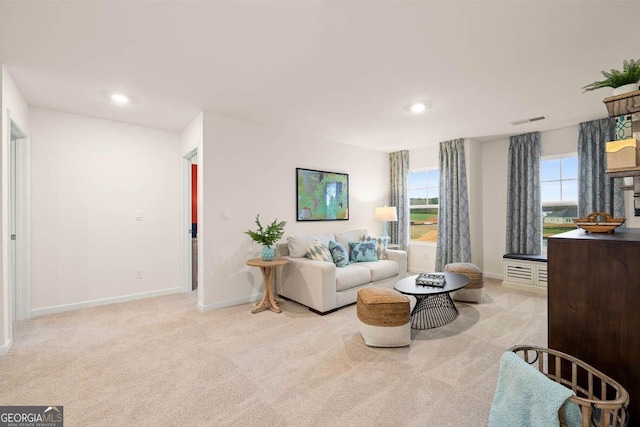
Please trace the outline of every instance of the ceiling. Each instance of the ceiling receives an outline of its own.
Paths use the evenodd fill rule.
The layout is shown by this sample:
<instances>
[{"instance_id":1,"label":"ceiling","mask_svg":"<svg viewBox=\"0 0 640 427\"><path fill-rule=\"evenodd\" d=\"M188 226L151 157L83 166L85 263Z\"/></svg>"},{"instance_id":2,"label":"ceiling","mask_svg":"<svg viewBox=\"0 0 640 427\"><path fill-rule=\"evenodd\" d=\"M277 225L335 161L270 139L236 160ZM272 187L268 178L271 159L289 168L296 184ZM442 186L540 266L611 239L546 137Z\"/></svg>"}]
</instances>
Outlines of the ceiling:
<instances>
[{"instance_id":1,"label":"ceiling","mask_svg":"<svg viewBox=\"0 0 640 427\"><path fill-rule=\"evenodd\" d=\"M0 59L30 105L180 132L201 110L320 138L386 152L414 148L460 137L484 140L536 130L548 130L606 116L602 99L613 94L608 88L582 94L581 87L602 77L599 71L622 67L622 60L640 57L636 40L640 2L596 1L473 1L367 1L351 2L323 1L199 1L14 2L0 1ZM134 102L124 107L111 104L104 95L112 90L132 95ZM416 100L429 100L433 107L422 115L411 115L403 107ZM509 122L544 115L548 120L515 126Z\"/></svg>"}]
</instances>

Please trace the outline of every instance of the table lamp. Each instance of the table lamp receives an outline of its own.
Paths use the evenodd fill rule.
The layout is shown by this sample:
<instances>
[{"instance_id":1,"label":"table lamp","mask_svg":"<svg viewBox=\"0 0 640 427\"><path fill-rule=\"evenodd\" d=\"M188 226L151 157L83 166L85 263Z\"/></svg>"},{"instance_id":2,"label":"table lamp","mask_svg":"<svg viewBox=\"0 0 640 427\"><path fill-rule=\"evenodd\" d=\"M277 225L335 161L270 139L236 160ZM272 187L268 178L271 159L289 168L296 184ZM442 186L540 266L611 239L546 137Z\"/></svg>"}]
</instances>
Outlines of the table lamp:
<instances>
[{"instance_id":1,"label":"table lamp","mask_svg":"<svg viewBox=\"0 0 640 427\"><path fill-rule=\"evenodd\" d=\"M387 222L393 221L394 222L398 220L397 215L397 211L395 206L386 206L380 207L375 208L375 221L383 222L383 229L381 237L389 237L387 226Z\"/></svg>"}]
</instances>

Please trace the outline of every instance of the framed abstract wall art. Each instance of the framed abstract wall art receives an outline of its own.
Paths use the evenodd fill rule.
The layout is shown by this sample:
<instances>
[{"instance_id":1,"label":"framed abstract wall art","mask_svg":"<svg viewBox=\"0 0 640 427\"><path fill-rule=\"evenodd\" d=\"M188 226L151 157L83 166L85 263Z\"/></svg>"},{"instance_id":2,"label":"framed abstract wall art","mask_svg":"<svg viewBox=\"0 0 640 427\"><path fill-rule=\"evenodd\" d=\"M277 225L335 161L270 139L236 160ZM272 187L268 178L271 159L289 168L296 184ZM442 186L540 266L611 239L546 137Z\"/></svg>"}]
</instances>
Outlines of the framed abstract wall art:
<instances>
[{"instance_id":1,"label":"framed abstract wall art","mask_svg":"<svg viewBox=\"0 0 640 427\"><path fill-rule=\"evenodd\" d=\"M296 217L298 221L349 220L349 181L348 174L300 168L296 168L297 190L297 202L296 206L297 212Z\"/></svg>"}]
</instances>

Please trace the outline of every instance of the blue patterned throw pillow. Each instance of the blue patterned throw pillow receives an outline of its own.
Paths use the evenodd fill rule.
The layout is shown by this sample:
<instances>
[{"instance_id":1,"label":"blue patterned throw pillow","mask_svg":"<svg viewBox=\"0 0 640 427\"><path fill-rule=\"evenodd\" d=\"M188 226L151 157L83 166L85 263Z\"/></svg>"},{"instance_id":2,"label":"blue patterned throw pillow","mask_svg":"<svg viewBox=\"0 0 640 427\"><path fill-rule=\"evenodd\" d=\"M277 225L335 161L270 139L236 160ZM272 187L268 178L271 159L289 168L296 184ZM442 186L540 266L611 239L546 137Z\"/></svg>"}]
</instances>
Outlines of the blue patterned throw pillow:
<instances>
[{"instance_id":1,"label":"blue patterned throw pillow","mask_svg":"<svg viewBox=\"0 0 640 427\"><path fill-rule=\"evenodd\" d=\"M349 258L346 250L344 246L334 241L329 241L329 250L333 259L333 261L337 267L344 267L349 265Z\"/></svg>"},{"instance_id":2,"label":"blue patterned throw pillow","mask_svg":"<svg viewBox=\"0 0 640 427\"><path fill-rule=\"evenodd\" d=\"M366 235L360 236L360 242L367 242L371 241L375 243L375 250L376 256L378 260L383 260L387 259L387 247L389 243L390 239L389 237L371 237Z\"/></svg>"},{"instance_id":3,"label":"blue patterned throw pillow","mask_svg":"<svg viewBox=\"0 0 640 427\"><path fill-rule=\"evenodd\" d=\"M368 242L349 242L350 258L350 262L365 262L376 261L378 260L375 251L375 241L370 241Z\"/></svg>"},{"instance_id":4,"label":"blue patterned throw pillow","mask_svg":"<svg viewBox=\"0 0 640 427\"><path fill-rule=\"evenodd\" d=\"M332 256L328 248L319 240L316 240L308 244L308 248L307 257L313 260L320 261L333 262Z\"/></svg>"}]
</instances>

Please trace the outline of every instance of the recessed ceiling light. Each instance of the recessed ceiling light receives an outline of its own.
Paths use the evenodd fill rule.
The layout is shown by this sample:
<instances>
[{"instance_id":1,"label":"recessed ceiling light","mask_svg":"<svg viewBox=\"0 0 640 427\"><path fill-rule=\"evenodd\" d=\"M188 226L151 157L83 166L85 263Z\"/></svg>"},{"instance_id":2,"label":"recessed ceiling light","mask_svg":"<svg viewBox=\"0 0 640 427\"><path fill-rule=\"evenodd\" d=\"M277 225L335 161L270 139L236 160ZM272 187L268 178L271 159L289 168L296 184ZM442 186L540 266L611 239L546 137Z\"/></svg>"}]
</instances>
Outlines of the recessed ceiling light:
<instances>
[{"instance_id":1,"label":"recessed ceiling light","mask_svg":"<svg viewBox=\"0 0 640 427\"><path fill-rule=\"evenodd\" d=\"M110 95L110 99L115 103L120 104L126 104L130 102L130 100L126 95L119 93L114 93Z\"/></svg>"},{"instance_id":2,"label":"recessed ceiling light","mask_svg":"<svg viewBox=\"0 0 640 427\"><path fill-rule=\"evenodd\" d=\"M422 113L432 106L431 105L430 103L426 101L418 101L420 102L415 102L407 106L406 109L411 112L415 114L419 114Z\"/></svg>"}]
</instances>

